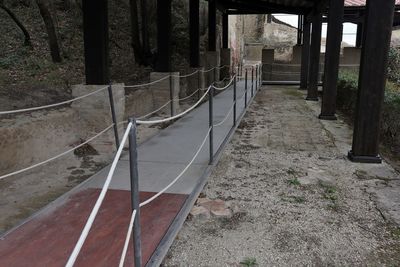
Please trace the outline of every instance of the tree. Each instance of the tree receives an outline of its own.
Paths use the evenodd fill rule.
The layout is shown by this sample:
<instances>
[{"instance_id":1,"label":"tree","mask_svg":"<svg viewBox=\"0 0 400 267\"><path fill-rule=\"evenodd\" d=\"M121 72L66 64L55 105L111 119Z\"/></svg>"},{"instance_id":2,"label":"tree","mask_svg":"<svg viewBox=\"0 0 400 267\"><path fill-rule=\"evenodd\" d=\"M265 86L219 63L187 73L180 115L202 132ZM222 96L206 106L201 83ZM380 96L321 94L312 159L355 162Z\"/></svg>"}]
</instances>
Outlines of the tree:
<instances>
[{"instance_id":1,"label":"tree","mask_svg":"<svg viewBox=\"0 0 400 267\"><path fill-rule=\"evenodd\" d=\"M0 0L0 8L4 10L11 18L21 30L23 33L25 38L24 45L32 47L32 45L29 32L27 30L21 22L11 10L5 6L4 1L5 0Z\"/></svg>"},{"instance_id":2,"label":"tree","mask_svg":"<svg viewBox=\"0 0 400 267\"><path fill-rule=\"evenodd\" d=\"M48 41L51 55L53 62L61 62L62 60L60 51L60 47L59 45L55 27L54 22L49 9L47 0L36 0L36 4L38 5L40 13L43 19L44 23L45 24L48 36Z\"/></svg>"},{"instance_id":3,"label":"tree","mask_svg":"<svg viewBox=\"0 0 400 267\"><path fill-rule=\"evenodd\" d=\"M142 47L140 40L139 24L138 17L138 9L137 0L130 0L130 10L131 30L132 46L136 62L141 65L146 65L146 63Z\"/></svg>"},{"instance_id":4,"label":"tree","mask_svg":"<svg viewBox=\"0 0 400 267\"><path fill-rule=\"evenodd\" d=\"M146 0L141 0L140 3L141 11L142 31L142 43L144 55L147 64L148 57L149 59L151 56L150 45L148 25L148 20L147 18L148 14L147 9L147 5Z\"/></svg>"}]
</instances>

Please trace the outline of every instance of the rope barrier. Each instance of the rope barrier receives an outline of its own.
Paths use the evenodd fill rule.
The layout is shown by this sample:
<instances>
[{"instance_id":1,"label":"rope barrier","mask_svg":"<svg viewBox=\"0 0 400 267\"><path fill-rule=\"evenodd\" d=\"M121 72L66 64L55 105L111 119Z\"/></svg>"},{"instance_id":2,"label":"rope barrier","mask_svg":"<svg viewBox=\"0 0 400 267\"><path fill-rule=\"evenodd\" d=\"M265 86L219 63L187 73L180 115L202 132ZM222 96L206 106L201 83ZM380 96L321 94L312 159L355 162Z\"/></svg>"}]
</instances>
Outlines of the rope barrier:
<instances>
[{"instance_id":1,"label":"rope barrier","mask_svg":"<svg viewBox=\"0 0 400 267\"><path fill-rule=\"evenodd\" d=\"M213 88L219 91L223 91L224 90L231 86L233 81L234 81L235 77L236 76L233 76L230 81L226 86L220 88L220 87L213 86Z\"/></svg>"},{"instance_id":2,"label":"rope barrier","mask_svg":"<svg viewBox=\"0 0 400 267\"><path fill-rule=\"evenodd\" d=\"M211 68L207 70L200 70L200 72L205 73L209 72L215 69L217 67L212 67L214 68Z\"/></svg>"},{"instance_id":3,"label":"rope barrier","mask_svg":"<svg viewBox=\"0 0 400 267\"><path fill-rule=\"evenodd\" d=\"M150 198L145 201L141 203L140 203L139 207L142 207L150 203L156 199L165 192L173 185L177 182L188 169L193 163L194 161L197 157L207 140L209 136L211 129L210 127L204 139L196 152L191 160L188 164L174 180L160 191L156 194Z\"/></svg>"},{"instance_id":4,"label":"rope barrier","mask_svg":"<svg viewBox=\"0 0 400 267\"><path fill-rule=\"evenodd\" d=\"M0 115L11 114L26 112L31 111L35 111L37 110L50 108L59 106L71 103L72 102L82 99L97 93L104 90L108 88L108 86L106 86L92 92L75 98L65 101L53 104L45 105L37 107L28 108L24 109L13 110L5 111L0 111Z\"/></svg>"},{"instance_id":5,"label":"rope barrier","mask_svg":"<svg viewBox=\"0 0 400 267\"><path fill-rule=\"evenodd\" d=\"M226 115L222 121L218 123L213 125L213 127L218 127L222 125L228 118L231 113L232 113L234 106L233 104L232 106L229 111L228 111Z\"/></svg>"},{"instance_id":6,"label":"rope barrier","mask_svg":"<svg viewBox=\"0 0 400 267\"><path fill-rule=\"evenodd\" d=\"M124 88L135 88L142 87L154 84L169 78L172 76L170 75L168 75L155 81L143 84L133 85L124 86Z\"/></svg>"},{"instance_id":7,"label":"rope barrier","mask_svg":"<svg viewBox=\"0 0 400 267\"><path fill-rule=\"evenodd\" d=\"M200 89L197 89L197 90L193 92L193 93L188 96L181 98L175 99L173 100L181 101L185 101L185 100L190 98L196 94Z\"/></svg>"},{"instance_id":8,"label":"rope barrier","mask_svg":"<svg viewBox=\"0 0 400 267\"><path fill-rule=\"evenodd\" d=\"M71 255L70 256L66 265L66 267L72 267L74 264L83 245L86 239L96 217L102 203L108 190L111 180L116 168L117 164L122 152L130 131L132 127L132 123L129 123L120 144L115 157L113 161L109 172L105 181L104 185L98 198L83 229L78 241L75 246Z\"/></svg>"},{"instance_id":9,"label":"rope barrier","mask_svg":"<svg viewBox=\"0 0 400 267\"><path fill-rule=\"evenodd\" d=\"M241 101L244 97L245 97L246 93L245 91L239 99L237 99L237 102Z\"/></svg>"},{"instance_id":10,"label":"rope barrier","mask_svg":"<svg viewBox=\"0 0 400 267\"><path fill-rule=\"evenodd\" d=\"M155 124L162 123L166 122L171 121L180 117L181 117L186 114L192 110L201 103L203 99L204 99L208 92L211 88L211 85L207 90L205 94L192 106L186 110L174 116L167 118L158 120L146 121L141 120L137 120L137 123L138 125L143 124Z\"/></svg>"},{"instance_id":11,"label":"rope barrier","mask_svg":"<svg viewBox=\"0 0 400 267\"><path fill-rule=\"evenodd\" d=\"M168 101L163 105L157 109L153 111L142 116L138 117L138 119L143 119L159 111L165 107L169 104L170 104L171 100Z\"/></svg>"},{"instance_id":12,"label":"rope barrier","mask_svg":"<svg viewBox=\"0 0 400 267\"><path fill-rule=\"evenodd\" d=\"M45 164L56 159L69 153L77 149L90 142L110 129L115 125L113 124L112 124L94 136L82 143L77 146L66 151L53 157L41 162L19 170L14 172L10 173L0 176L0 180L29 170L40 166Z\"/></svg>"},{"instance_id":13,"label":"rope barrier","mask_svg":"<svg viewBox=\"0 0 400 267\"><path fill-rule=\"evenodd\" d=\"M135 220L136 214L136 210L133 210L128 228L127 234L125 240L124 245L121 256L119 264L119 267L123 267L124 265L125 260L127 251L129 245L129 241L132 234L133 225Z\"/></svg>"},{"instance_id":14,"label":"rope barrier","mask_svg":"<svg viewBox=\"0 0 400 267\"><path fill-rule=\"evenodd\" d=\"M191 76L198 73L200 71L198 70L195 71L189 74L183 75L171 75L171 77L182 78L190 77Z\"/></svg>"}]
</instances>

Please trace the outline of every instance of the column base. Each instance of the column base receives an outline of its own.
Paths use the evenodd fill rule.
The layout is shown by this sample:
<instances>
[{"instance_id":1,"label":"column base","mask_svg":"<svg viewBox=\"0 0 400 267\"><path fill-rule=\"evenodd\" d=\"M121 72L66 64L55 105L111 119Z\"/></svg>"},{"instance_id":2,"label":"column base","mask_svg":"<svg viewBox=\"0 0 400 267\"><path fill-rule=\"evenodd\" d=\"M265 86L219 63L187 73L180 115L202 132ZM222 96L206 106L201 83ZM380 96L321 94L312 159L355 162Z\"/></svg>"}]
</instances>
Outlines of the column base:
<instances>
[{"instance_id":1,"label":"column base","mask_svg":"<svg viewBox=\"0 0 400 267\"><path fill-rule=\"evenodd\" d=\"M305 99L305 100L310 101L319 101L318 97L311 97L307 96Z\"/></svg>"},{"instance_id":2,"label":"column base","mask_svg":"<svg viewBox=\"0 0 400 267\"><path fill-rule=\"evenodd\" d=\"M338 119L337 118L336 115L326 115L320 114L318 117L319 119L324 120L329 120L333 121Z\"/></svg>"},{"instance_id":3,"label":"column base","mask_svg":"<svg viewBox=\"0 0 400 267\"><path fill-rule=\"evenodd\" d=\"M353 151L350 150L348 153L348 157L350 161L360 163L366 163L381 164L382 162L382 157L381 159L380 155L374 156L358 156L353 154Z\"/></svg>"}]
</instances>

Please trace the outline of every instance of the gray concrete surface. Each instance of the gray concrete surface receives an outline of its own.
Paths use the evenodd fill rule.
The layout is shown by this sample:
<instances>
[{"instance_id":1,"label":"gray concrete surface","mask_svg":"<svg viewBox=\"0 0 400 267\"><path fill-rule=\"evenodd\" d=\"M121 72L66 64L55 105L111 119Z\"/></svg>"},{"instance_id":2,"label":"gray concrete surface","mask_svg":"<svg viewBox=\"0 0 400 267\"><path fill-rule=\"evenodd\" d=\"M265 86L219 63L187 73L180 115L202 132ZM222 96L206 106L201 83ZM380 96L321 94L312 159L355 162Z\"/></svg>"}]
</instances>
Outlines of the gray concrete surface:
<instances>
[{"instance_id":1,"label":"gray concrete surface","mask_svg":"<svg viewBox=\"0 0 400 267\"><path fill-rule=\"evenodd\" d=\"M139 183L141 191L157 192L167 185L182 171L192 158L204 139L208 131L209 104L207 101L185 116L161 131L156 135L139 146L138 151L138 155ZM198 180L207 167L209 160L209 140L207 140L199 155L195 160L194 163L177 183L166 192L188 194L192 191ZM214 97L214 124L221 122L226 116L230 110L233 104L233 85L226 90L220 93ZM129 157L125 153L121 158L109 188L126 190L130 190L129 175ZM214 128L214 153L219 149L233 124L233 113L232 111L226 121L220 126ZM101 188L109 170L108 166L89 180L90 181L84 186L89 187ZM237 88L237 115L244 111L244 98L240 99L244 93L244 81L239 81ZM250 90L248 93L248 100L250 103Z\"/></svg>"}]
</instances>

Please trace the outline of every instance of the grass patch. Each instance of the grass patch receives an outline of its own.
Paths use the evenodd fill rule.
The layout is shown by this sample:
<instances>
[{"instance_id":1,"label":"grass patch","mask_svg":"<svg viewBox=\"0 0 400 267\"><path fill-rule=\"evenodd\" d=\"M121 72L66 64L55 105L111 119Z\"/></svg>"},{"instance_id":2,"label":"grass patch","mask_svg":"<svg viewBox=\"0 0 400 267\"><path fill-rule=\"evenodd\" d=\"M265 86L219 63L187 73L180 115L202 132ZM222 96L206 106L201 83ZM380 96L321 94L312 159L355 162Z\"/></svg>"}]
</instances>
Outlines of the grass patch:
<instances>
[{"instance_id":1,"label":"grass patch","mask_svg":"<svg viewBox=\"0 0 400 267\"><path fill-rule=\"evenodd\" d=\"M306 201L305 197L301 196L285 196L287 197L282 197L282 201L283 201L295 204L302 204L306 202Z\"/></svg>"},{"instance_id":2,"label":"grass patch","mask_svg":"<svg viewBox=\"0 0 400 267\"><path fill-rule=\"evenodd\" d=\"M338 209L337 204L338 197L337 192L338 191L336 187L332 185L321 182L319 184L323 189L324 190L323 197L328 200L332 201L331 205L330 203L330 208L334 210L336 210Z\"/></svg>"},{"instance_id":3,"label":"grass patch","mask_svg":"<svg viewBox=\"0 0 400 267\"><path fill-rule=\"evenodd\" d=\"M396 228L391 229L391 233L394 238L399 239L400 239L400 227L396 227Z\"/></svg>"},{"instance_id":4,"label":"grass patch","mask_svg":"<svg viewBox=\"0 0 400 267\"><path fill-rule=\"evenodd\" d=\"M288 183L291 185L297 186L301 185L300 181L296 178L295 178L288 180Z\"/></svg>"},{"instance_id":5,"label":"grass patch","mask_svg":"<svg viewBox=\"0 0 400 267\"><path fill-rule=\"evenodd\" d=\"M247 267L251 267L258 266L258 264L256 258L252 257L247 257L239 263L242 264L240 265Z\"/></svg>"},{"instance_id":6,"label":"grass patch","mask_svg":"<svg viewBox=\"0 0 400 267\"><path fill-rule=\"evenodd\" d=\"M400 152L400 85L392 80L393 81L387 81L382 109L382 121L380 129L381 142L388 147L392 153L399 154ZM357 72L346 70L348 71L339 71L338 87L337 106L350 120L352 122L354 118L354 113L357 101L358 81L358 74Z\"/></svg>"}]
</instances>

